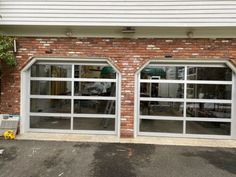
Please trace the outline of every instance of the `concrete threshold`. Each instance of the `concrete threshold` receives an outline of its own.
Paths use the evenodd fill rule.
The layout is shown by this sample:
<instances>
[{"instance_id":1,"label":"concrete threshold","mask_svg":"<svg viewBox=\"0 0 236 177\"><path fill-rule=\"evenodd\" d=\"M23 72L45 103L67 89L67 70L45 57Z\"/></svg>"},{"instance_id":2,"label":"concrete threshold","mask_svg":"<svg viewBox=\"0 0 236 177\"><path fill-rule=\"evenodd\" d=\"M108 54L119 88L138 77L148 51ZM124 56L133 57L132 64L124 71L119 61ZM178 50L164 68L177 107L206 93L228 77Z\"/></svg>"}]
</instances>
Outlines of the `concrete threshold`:
<instances>
[{"instance_id":1,"label":"concrete threshold","mask_svg":"<svg viewBox=\"0 0 236 177\"><path fill-rule=\"evenodd\" d=\"M228 140L208 139L186 138L182 138L160 137L143 137L141 136L133 138L120 138L116 136L112 135L83 135L75 134L43 133L27 133L19 135L15 138L18 140L31 140L52 141L59 141L80 142L91 142L112 143L124 143L145 144L165 145L184 146L188 146L209 147L219 147L232 148L236 148L236 140Z\"/></svg>"}]
</instances>

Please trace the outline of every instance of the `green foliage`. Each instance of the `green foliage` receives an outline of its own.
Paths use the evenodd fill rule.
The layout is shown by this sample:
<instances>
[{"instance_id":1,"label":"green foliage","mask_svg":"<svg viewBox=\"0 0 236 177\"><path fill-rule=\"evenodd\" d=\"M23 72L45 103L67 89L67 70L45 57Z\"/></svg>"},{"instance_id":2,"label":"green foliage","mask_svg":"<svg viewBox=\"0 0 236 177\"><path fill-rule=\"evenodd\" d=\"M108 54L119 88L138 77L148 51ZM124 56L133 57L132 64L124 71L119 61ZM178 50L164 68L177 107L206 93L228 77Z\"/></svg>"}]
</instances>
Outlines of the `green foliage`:
<instances>
[{"instance_id":1,"label":"green foliage","mask_svg":"<svg viewBox=\"0 0 236 177\"><path fill-rule=\"evenodd\" d=\"M4 36L0 35L0 61L2 61L6 63L7 65L14 66L16 65L16 60L15 56L13 52L14 46L14 38L6 36Z\"/></svg>"}]
</instances>

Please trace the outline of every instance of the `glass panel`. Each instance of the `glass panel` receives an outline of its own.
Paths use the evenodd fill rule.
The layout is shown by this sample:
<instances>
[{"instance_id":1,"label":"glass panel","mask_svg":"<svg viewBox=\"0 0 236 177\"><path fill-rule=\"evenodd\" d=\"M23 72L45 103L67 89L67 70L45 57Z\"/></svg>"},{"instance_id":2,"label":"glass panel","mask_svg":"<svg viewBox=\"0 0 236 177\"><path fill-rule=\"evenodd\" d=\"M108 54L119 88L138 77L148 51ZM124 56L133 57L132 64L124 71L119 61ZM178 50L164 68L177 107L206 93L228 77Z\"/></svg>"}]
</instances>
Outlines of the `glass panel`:
<instances>
[{"instance_id":1,"label":"glass panel","mask_svg":"<svg viewBox=\"0 0 236 177\"><path fill-rule=\"evenodd\" d=\"M31 94L36 95L71 95L71 82L61 81L31 81Z\"/></svg>"},{"instance_id":2,"label":"glass panel","mask_svg":"<svg viewBox=\"0 0 236 177\"><path fill-rule=\"evenodd\" d=\"M115 129L115 119L107 119L91 118L74 118L74 123L73 125L75 130L97 130L110 131L114 131Z\"/></svg>"},{"instance_id":3,"label":"glass panel","mask_svg":"<svg viewBox=\"0 0 236 177\"><path fill-rule=\"evenodd\" d=\"M227 68L223 68L209 67L187 67L187 79L190 80L212 80L231 81L232 79L232 73L231 69Z\"/></svg>"},{"instance_id":4,"label":"glass panel","mask_svg":"<svg viewBox=\"0 0 236 177\"><path fill-rule=\"evenodd\" d=\"M115 101L111 100L112 101L108 100L109 101L105 100L74 100L74 113L91 114L115 114Z\"/></svg>"},{"instance_id":5,"label":"glass panel","mask_svg":"<svg viewBox=\"0 0 236 177\"><path fill-rule=\"evenodd\" d=\"M230 135L230 123L218 122L205 122L191 121L187 121L186 124L186 133L191 134L201 134L218 135Z\"/></svg>"},{"instance_id":6,"label":"glass panel","mask_svg":"<svg viewBox=\"0 0 236 177\"><path fill-rule=\"evenodd\" d=\"M141 83L140 90L140 97L152 97L169 98L183 98L184 96L184 84L166 83Z\"/></svg>"},{"instance_id":7,"label":"glass panel","mask_svg":"<svg viewBox=\"0 0 236 177\"><path fill-rule=\"evenodd\" d=\"M72 66L70 65L46 65L36 64L31 67L31 76L34 77L55 77L66 78L70 78L72 73L71 68L72 70Z\"/></svg>"},{"instance_id":8,"label":"glass panel","mask_svg":"<svg viewBox=\"0 0 236 177\"><path fill-rule=\"evenodd\" d=\"M202 99L225 99L230 100L231 98L231 85L216 85L192 84L187 84L187 98Z\"/></svg>"},{"instance_id":9,"label":"glass panel","mask_svg":"<svg viewBox=\"0 0 236 177\"><path fill-rule=\"evenodd\" d=\"M67 99L38 99L32 98L34 99L30 99L30 111L33 112L53 113L71 113L71 100Z\"/></svg>"},{"instance_id":10,"label":"glass panel","mask_svg":"<svg viewBox=\"0 0 236 177\"><path fill-rule=\"evenodd\" d=\"M148 115L163 116L167 116L182 117L183 115L183 103L175 102L167 102L149 101L141 101L140 104L140 114L143 115Z\"/></svg>"},{"instance_id":11,"label":"glass panel","mask_svg":"<svg viewBox=\"0 0 236 177\"><path fill-rule=\"evenodd\" d=\"M183 121L161 120L151 120L144 119L140 120L140 131L143 132L153 132L170 133L183 133Z\"/></svg>"},{"instance_id":12,"label":"glass panel","mask_svg":"<svg viewBox=\"0 0 236 177\"><path fill-rule=\"evenodd\" d=\"M47 129L70 129L70 117L45 117L35 116L31 116L30 119L30 128Z\"/></svg>"},{"instance_id":13,"label":"glass panel","mask_svg":"<svg viewBox=\"0 0 236 177\"><path fill-rule=\"evenodd\" d=\"M88 65L90 66L82 65L76 65L75 68L75 78L98 78L115 79L116 77L116 71L110 66L94 66Z\"/></svg>"},{"instance_id":14,"label":"glass panel","mask_svg":"<svg viewBox=\"0 0 236 177\"><path fill-rule=\"evenodd\" d=\"M198 117L215 118L231 118L231 104L213 103L187 103L187 117Z\"/></svg>"},{"instance_id":15,"label":"glass panel","mask_svg":"<svg viewBox=\"0 0 236 177\"><path fill-rule=\"evenodd\" d=\"M116 83L106 82L75 82L75 96L115 96L116 90Z\"/></svg>"},{"instance_id":16,"label":"glass panel","mask_svg":"<svg viewBox=\"0 0 236 177\"><path fill-rule=\"evenodd\" d=\"M141 79L152 79L169 80L184 80L184 67L165 66L158 66L160 67L154 66L146 66L141 72Z\"/></svg>"}]
</instances>

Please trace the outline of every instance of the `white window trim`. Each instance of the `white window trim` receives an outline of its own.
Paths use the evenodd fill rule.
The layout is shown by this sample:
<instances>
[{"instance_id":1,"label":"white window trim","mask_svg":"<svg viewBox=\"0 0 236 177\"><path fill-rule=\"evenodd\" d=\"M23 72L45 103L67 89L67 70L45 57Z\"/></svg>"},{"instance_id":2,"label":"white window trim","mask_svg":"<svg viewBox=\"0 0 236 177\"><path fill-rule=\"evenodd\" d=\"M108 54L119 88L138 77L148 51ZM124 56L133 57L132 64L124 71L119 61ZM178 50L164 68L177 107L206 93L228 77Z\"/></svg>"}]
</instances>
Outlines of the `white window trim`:
<instances>
[{"instance_id":1,"label":"white window trim","mask_svg":"<svg viewBox=\"0 0 236 177\"><path fill-rule=\"evenodd\" d=\"M72 117L70 116L85 118L108 118L115 119L116 117L115 113L114 115L112 114L85 114L69 113L52 113L36 112L30 112L29 115L32 116L48 117Z\"/></svg>"},{"instance_id":2,"label":"white window trim","mask_svg":"<svg viewBox=\"0 0 236 177\"><path fill-rule=\"evenodd\" d=\"M195 117L197 118L193 117L185 117L185 120L188 121L196 121L211 122L232 122L232 119L230 118L207 118ZM183 121L182 117L166 116L156 116L144 115L140 115L140 119L155 120L172 120Z\"/></svg>"},{"instance_id":3,"label":"white window trim","mask_svg":"<svg viewBox=\"0 0 236 177\"><path fill-rule=\"evenodd\" d=\"M31 77L30 80L33 81L73 81L77 82L75 81L82 82L115 82L113 83L117 82L117 79L107 79L91 78L73 78L75 79L67 78L62 78L56 77L58 78L40 77Z\"/></svg>"},{"instance_id":4,"label":"white window trim","mask_svg":"<svg viewBox=\"0 0 236 177\"><path fill-rule=\"evenodd\" d=\"M82 100L116 100L116 97L110 97L106 96L108 97L102 96L67 96L51 95L31 95L28 97L35 99L67 99Z\"/></svg>"},{"instance_id":5,"label":"white window trim","mask_svg":"<svg viewBox=\"0 0 236 177\"><path fill-rule=\"evenodd\" d=\"M186 84L184 83L191 84L202 84L217 85L232 85L233 82L231 81L216 81L208 80L210 81L196 80L185 80L187 81L183 80L158 80L144 79L140 79L140 83L168 83L172 84L170 83L179 84Z\"/></svg>"}]
</instances>

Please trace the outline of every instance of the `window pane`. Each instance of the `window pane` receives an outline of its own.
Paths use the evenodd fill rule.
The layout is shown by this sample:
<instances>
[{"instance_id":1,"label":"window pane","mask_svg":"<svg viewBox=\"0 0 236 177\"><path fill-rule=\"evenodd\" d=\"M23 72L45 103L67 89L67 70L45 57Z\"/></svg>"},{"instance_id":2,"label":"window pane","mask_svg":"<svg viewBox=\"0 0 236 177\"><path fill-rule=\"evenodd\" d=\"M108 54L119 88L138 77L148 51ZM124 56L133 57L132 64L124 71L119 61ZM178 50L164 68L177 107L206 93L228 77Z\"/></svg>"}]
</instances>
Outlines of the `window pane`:
<instances>
[{"instance_id":1,"label":"window pane","mask_svg":"<svg viewBox=\"0 0 236 177\"><path fill-rule=\"evenodd\" d=\"M31 116L30 119L30 128L47 129L70 129L70 117L45 117L35 116Z\"/></svg>"},{"instance_id":2,"label":"window pane","mask_svg":"<svg viewBox=\"0 0 236 177\"><path fill-rule=\"evenodd\" d=\"M71 82L61 81L31 81L31 94L36 95L71 95Z\"/></svg>"},{"instance_id":3,"label":"window pane","mask_svg":"<svg viewBox=\"0 0 236 177\"><path fill-rule=\"evenodd\" d=\"M115 114L115 101L111 100L112 101L102 100L74 100L74 113L91 114Z\"/></svg>"},{"instance_id":4,"label":"window pane","mask_svg":"<svg viewBox=\"0 0 236 177\"><path fill-rule=\"evenodd\" d=\"M67 99L38 99L32 98L34 99L30 99L30 111L33 112L53 113L71 113L71 100Z\"/></svg>"},{"instance_id":5,"label":"window pane","mask_svg":"<svg viewBox=\"0 0 236 177\"><path fill-rule=\"evenodd\" d=\"M141 72L141 79L153 79L170 80L183 80L184 78L184 67L180 67L166 66L159 66L161 67L153 66L146 66Z\"/></svg>"},{"instance_id":6,"label":"window pane","mask_svg":"<svg viewBox=\"0 0 236 177\"><path fill-rule=\"evenodd\" d=\"M96 78L115 79L116 77L116 71L110 66L96 66L76 65L75 68L75 78Z\"/></svg>"},{"instance_id":7,"label":"window pane","mask_svg":"<svg viewBox=\"0 0 236 177\"><path fill-rule=\"evenodd\" d=\"M34 77L55 77L66 78L70 78L72 73L71 68L73 67L70 65L46 65L36 64L31 67L31 76Z\"/></svg>"},{"instance_id":8,"label":"window pane","mask_svg":"<svg viewBox=\"0 0 236 177\"><path fill-rule=\"evenodd\" d=\"M187 98L202 99L226 99L230 100L231 98L231 85L214 85L206 84L208 85L200 84L188 84L187 87Z\"/></svg>"},{"instance_id":9,"label":"window pane","mask_svg":"<svg viewBox=\"0 0 236 177\"><path fill-rule=\"evenodd\" d=\"M187 73L188 73L187 78L189 80L216 80L227 81L231 81L232 79L232 73L231 69L227 68L223 68L209 67L188 67L187 70L188 70Z\"/></svg>"},{"instance_id":10,"label":"window pane","mask_svg":"<svg viewBox=\"0 0 236 177\"><path fill-rule=\"evenodd\" d=\"M230 135L230 123L218 122L205 122L191 121L187 121L186 124L186 133L193 134L201 134L218 135Z\"/></svg>"},{"instance_id":11,"label":"window pane","mask_svg":"<svg viewBox=\"0 0 236 177\"><path fill-rule=\"evenodd\" d=\"M140 97L152 97L169 98L183 98L184 96L184 84L166 83L141 83L140 92Z\"/></svg>"},{"instance_id":12,"label":"window pane","mask_svg":"<svg viewBox=\"0 0 236 177\"><path fill-rule=\"evenodd\" d=\"M161 120L151 120L144 119L140 120L140 131L143 132L152 132L169 133L183 133L183 121Z\"/></svg>"},{"instance_id":13,"label":"window pane","mask_svg":"<svg viewBox=\"0 0 236 177\"><path fill-rule=\"evenodd\" d=\"M231 118L231 104L227 104L213 103L187 103L187 117L198 117L215 118Z\"/></svg>"},{"instance_id":14,"label":"window pane","mask_svg":"<svg viewBox=\"0 0 236 177\"><path fill-rule=\"evenodd\" d=\"M163 116L167 116L182 117L183 115L183 103L175 102L167 102L149 101L141 101L140 104L140 114L143 115L148 115Z\"/></svg>"},{"instance_id":15,"label":"window pane","mask_svg":"<svg viewBox=\"0 0 236 177\"><path fill-rule=\"evenodd\" d=\"M92 118L74 118L74 123L73 125L75 130L97 130L110 131L114 131L115 129L115 119L108 119Z\"/></svg>"},{"instance_id":16,"label":"window pane","mask_svg":"<svg viewBox=\"0 0 236 177\"><path fill-rule=\"evenodd\" d=\"M116 83L106 82L75 82L75 96L115 96L116 90Z\"/></svg>"}]
</instances>

